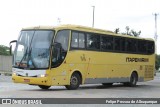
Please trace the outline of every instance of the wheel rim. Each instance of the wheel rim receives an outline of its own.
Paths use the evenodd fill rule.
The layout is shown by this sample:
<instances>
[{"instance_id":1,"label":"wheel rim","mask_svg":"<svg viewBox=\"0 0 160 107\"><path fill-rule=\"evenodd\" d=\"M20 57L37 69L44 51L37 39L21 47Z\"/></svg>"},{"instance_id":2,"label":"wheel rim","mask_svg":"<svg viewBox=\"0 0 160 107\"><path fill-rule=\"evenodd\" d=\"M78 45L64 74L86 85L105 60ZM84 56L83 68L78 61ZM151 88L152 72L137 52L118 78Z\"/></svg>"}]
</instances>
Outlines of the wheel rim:
<instances>
[{"instance_id":1,"label":"wheel rim","mask_svg":"<svg viewBox=\"0 0 160 107\"><path fill-rule=\"evenodd\" d=\"M132 84L136 84L136 77L134 76L133 75L131 80Z\"/></svg>"},{"instance_id":2,"label":"wheel rim","mask_svg":"<svg viewBox=\"0 0 160 107\"><path fill-rule=\"evenodd\" d=\"M133 82L131 83L135 84L135 78L133 76Z\"/></svg>"},{"instance_id":3,"label":"wheel rim","mask_svg":"<svg viewBox=\"0 0 160 107\"><path fill-rule=\"evenodd\" d=\"M73 76L72 75L71 82L72 85L77 85L78 84L78 80L77 77Z\"/></svg>"}]
</instances>

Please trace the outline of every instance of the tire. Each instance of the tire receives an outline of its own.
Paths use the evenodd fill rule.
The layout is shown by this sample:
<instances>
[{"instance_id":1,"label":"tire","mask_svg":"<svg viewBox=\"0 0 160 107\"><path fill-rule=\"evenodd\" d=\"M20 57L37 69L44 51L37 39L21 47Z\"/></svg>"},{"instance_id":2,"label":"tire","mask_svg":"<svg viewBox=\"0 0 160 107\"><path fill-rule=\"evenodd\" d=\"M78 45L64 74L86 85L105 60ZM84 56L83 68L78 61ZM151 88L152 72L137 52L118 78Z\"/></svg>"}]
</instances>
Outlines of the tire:
<instances>
[{"instance_id":1,"label":"tire","mask_svg":"<svg viewBox=\"0 0 160 107\"><path fill-rule=\"evenodd\" d=\"M137 83L138 79L138 77L136 73L134 71L131 75L130 80L130 82L124 84L130 86L131 87L135 87Z\"/></svg>"},{"instance_id":2,"label":"tire","mask_svg":"<svg viewBox=\"0 0 160 107\"><path fill-rule=\"evenodd\" d=\"M70 79L70 85L66 85L65 87L69 90L74 90L78 89L81 82L81 78L79 74L77 73L73 73Z\"/></svg>"},{"instance_id":3,"label":"tire","mask_svg":"<svg viewBox=\"0 0 160 107\"><path fill-rule=\"evenodd\" d=\"M107 86L112 86L114 84L112 83L102 83L102 85Z\"/></svg>"},{"instance_id":4,"label":"tire","mask_svg":"<svg viewBox=\"0 0 160 107\"><path fill-rule=\"evenodd\" d=\"M45 89L46 90L50 88L51 86L40 85L38 86L42 89Z\"/></svg>"}]
</instances>

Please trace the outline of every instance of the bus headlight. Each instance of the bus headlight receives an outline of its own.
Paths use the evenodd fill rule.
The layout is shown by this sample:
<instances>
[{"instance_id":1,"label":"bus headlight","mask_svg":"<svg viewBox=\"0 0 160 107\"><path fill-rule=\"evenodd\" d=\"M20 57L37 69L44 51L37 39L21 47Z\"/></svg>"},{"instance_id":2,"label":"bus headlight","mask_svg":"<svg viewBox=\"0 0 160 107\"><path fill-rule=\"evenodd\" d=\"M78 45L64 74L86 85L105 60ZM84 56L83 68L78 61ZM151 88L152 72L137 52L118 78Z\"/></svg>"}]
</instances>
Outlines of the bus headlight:
<instances>
[{"instance_id":1,"label":"bus headlight","mask_svg":"<svg viewBox=\"0 0 160 107\"><path fill-rule=\"evenodd\" d=\"M46 74L39 74L38 77L46 77L48 75Z\"/></svg>"},{"instance_id":2,"label":"bus headlight","mask_svg":"<svg viewBox=\"0 0 160 107\"><path fill-rule=\"evenodd\" d=\"M17 75L17 73L15 72L13 72L12 75Z\"/></svg>"}]
</instances>

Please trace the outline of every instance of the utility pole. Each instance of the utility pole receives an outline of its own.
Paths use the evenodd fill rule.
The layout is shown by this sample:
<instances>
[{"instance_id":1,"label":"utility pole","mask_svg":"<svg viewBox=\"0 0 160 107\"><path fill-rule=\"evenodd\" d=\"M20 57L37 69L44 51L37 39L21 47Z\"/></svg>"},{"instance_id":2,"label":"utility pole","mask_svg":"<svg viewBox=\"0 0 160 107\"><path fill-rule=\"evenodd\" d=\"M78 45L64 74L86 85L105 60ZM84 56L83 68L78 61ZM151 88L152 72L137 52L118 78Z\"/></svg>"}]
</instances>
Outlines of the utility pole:
<instances>
[{"instance_id":1,"label":"utility pole","mask_svg":"<svg viewBox=\"0 0 160 107\"><path fill-rule=\"evenodd\" d=\"M155 35L154 38L156 42L158 37L157 32L157 18L158 14L156 13L153 14L155 18Z\"/></svg>"},{"instance_id":2,"label":"utility pole","mask_svg":"<svg viewBox=\"0 0 160 107\"><path fill-rule=\"evenodd\" d=\"M157 18L158 14L156 13L153 14L155 18L155 33L154 37L155 41L155 52L157 55L157 37L158 39L157 30Z\"/></svg>"},{"instance_id":3,"label":"utility pole","mask_svg":"<svg viewBox=\"0 0 160 107\"><path fill-rule=\"evenodd\" d=\"M93 7L93 18L92 23L92 27L94 27L94 18L95 6L91 6Z\"/></svg>"},{"instance_id":4,"label":"utility pole","mask_svg":"<svg viewBox=\"0 0 160 107\"><path fill-rule=\"evenodd\" d=\"M60 25L61 23L61 19L59 18L57 18L57 25Z\"/></svg>"},{"instance_id":5,"label":"utility pole","mask_svg":"<svg viewBox=\"0 0 160 107\"><path fill-rule=\"evenodd\" d=\"M158 14L156 13L153 14L155 18L155 37L154 35L155 43L155 54L157 54L157 37L158 39L157 30L157 18ZM154 76L156 74L156 70L155 69Z\"/></svg>"}]
</instances>

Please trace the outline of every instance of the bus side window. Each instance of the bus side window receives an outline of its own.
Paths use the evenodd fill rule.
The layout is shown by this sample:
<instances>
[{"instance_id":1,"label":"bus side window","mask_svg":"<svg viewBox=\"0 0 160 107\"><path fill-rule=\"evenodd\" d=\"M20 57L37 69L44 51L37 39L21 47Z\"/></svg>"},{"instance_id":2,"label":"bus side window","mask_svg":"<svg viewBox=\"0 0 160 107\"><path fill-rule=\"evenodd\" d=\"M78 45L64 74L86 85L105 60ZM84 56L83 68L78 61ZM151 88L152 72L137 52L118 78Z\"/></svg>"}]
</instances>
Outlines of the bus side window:
<instances>
[{"instance_id":1,"label":"bus side window","mask_svg":"<svg viewBox=\"0 0 160 107\"><path fill-rule=\"evenodd\" d=\"M104 51L108 51L113 50L113 38L109 36L102 36L101 39L101 49Z\"/></svg>"},{"instance_id":2,"label":"bus side window","mask_svg":"<svg viewBox=\"0 0 160 107\"><path fill-rule=\"evenodd\" d=\"M121 38L117 37L115 38L114 39L114 47L115 51L120 51L121 47L120 48L121 44L120 46L121 42Z\"/></svg>"},{"instance_id":3,"label":"bus side window","mask_svg":"<svg viewBox=\"0 0 160 107\"><path fill-rule=\"evenodd\" d=\"M55 44L56 42L61 44L63 51L67 51L68 49L69 35L69 30L61 30L63 31L59 31L56 36L55 40Z\"/></svg>"},{"instance_id":4,"label":"bus side window","mask_svg":"<svg viewBox=\"0 0 160 107\"><path fill-rule=\"evenodd\" d=\"M131 45L132 45L129 38L128 40L127 38L126 43L126 50L127 52L131 52L131 51L130 48L131 50Z\"/></svg>"},{"instance_id":5,"label":"bus side window","mask_svg":"<svg viewBox=\"0 0 160 107\"><path fill-rule=\"evenodd\" d=\"M54 44L57 44L55 45L54 46L52 52L52 67L56 67L60 65L62 63L66 56L68 48L69 38L69 32L71 31L67 30L60 30L62 31L58 31L58 32L55 39Z\"/></svg>"},{"instance_id":6,"label":"bus side window","mask_svg":"<svg viewBox=\"0 0 160 107\"><path fill-rule=\"evenodd\" d=\"M137 44L137 40L133 39L132 42L132 52L135 52L136 54L138 46Z\"/></svg>"},{"instance_id":7,"label":"bus side window","mask_svg":"<svg viewBox=\"0 0 160 107\"><path fill-rule=\"evenodd\" d=\"M138 51L139 53L146 54L147 48L147 42L144 40L139 40L138 43Z\"/></svg>"},{"instance_id":8,"label":"bus side window","mask_svg":"<svg viewBox=\"0 0 160 107\"><path fill-rule=\"evenodd\" d=\"M149 54L153 54L155 50L154 47L155 49L154 42L152 41L148 41L147 52Z\"/></svg>"},{"instance_id":9,"label":"bus side window","mask_svg":"<svg viewBox=\"0 0 160 107\"><path fill-rule=\"evenodd\" d=\"M72 32L72 36L71 45L72 48L78 48L78 33L76 32Z\"/></svg>"},{"instance_id":10,"label":"bus side window","mask_svg":"<svg viewBox=\"0 0 160 107\"><path fill-rule=\"evenodd\" d=\"M125 43L125 38L121 38L121 51L124 52L125 52L125 48L126 44L125 46L126 41Z\"/></svg>"},{"instance_id":11,"label":"bus side window","mask_svg":"<svg viewBox=\"0 0 160 107\"><path fill-rule=\"evenodd\" d=\"M87 49L99 50L100 48L100 36L92 34L87 34Z\"/></svg>"},{"instance_id":12,"label":"bus side window","mask_svg":"<svg viewBox=\"0 0 160 107\"><path fill-rule=\"evenodd\" d=\"M134 39L127 39L126 42L126 49L128 53L136 53L137 51L137 41Z\"/></svg>"},{"instance_id":13,"label":"bus side window","mask_svg":"<svg viewBox=\"0 0 160 107\"><path fill-rule=\"evenodd\" d=\"M84 33L76 32L73 31L72 34L71 44L71 48L85 48L85 37Z\"/></svg>"},{"instance_id":14,"label":"bus side window","mask_svg":"<svg viewBox=\"0 0 160 107\"><path fill-rule=\"evenodd\" d=\"M79 43L79 48L85 48L85 37L84 33L79 33L79 41L78 39Z\"/></svg>"}]
</instances>

